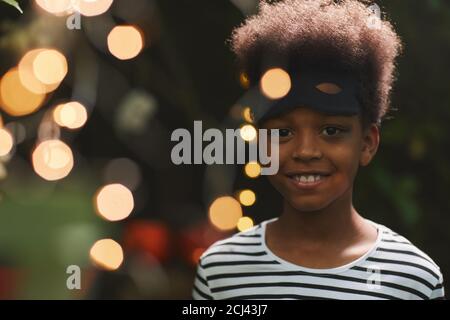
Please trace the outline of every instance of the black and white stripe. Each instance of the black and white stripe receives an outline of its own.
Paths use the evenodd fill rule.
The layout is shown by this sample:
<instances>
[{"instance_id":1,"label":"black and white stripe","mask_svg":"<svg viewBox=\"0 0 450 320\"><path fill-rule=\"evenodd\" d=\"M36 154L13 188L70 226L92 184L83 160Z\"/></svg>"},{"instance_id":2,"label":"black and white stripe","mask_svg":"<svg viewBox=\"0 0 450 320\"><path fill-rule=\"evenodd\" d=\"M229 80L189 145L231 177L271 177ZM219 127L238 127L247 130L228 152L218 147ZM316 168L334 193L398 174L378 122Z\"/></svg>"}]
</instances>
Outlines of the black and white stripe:
<instances>
[{"instance_id":1,"label":"black and white stripe","mask_svg":"<svg viewBox=\"0 0 450 320\"><path fill-rule=\"evenodd\" d=\"M403 237L393 232L384 226L375 223L380 234L374 248L361 258L343 267L324 270L306 268L289 263L274 255L265 245L265 225L275 218L264 222L247 231L236 234L229 238L217 242L204 252L198 266L193 291L193 299L355 299L359 300L372 299L412 299L423 300L444 298L443 279L439 268L433 260Z\"/></svg>"}]
</instances>

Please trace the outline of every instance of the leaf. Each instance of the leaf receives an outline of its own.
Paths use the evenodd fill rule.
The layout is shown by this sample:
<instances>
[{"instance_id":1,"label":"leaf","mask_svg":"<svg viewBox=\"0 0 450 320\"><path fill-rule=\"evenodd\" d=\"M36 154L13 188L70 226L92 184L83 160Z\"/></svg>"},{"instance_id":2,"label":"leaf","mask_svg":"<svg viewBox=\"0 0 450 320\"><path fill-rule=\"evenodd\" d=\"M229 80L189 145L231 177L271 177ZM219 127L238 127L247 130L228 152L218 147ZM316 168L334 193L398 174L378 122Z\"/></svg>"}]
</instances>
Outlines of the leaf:
<instances>
[{"instance_id":1,"label":"leaf","mask_svg":"<svg viewBox=\"0 0 450 320\"><path fill-rule=\"evenodd\" d=\"M20 11L20 13L24 13L23 12L18 3L16 0L0 0L1 1L5 2L10 5L15 7L16 9Z\"/></svg>"}]
</instances>

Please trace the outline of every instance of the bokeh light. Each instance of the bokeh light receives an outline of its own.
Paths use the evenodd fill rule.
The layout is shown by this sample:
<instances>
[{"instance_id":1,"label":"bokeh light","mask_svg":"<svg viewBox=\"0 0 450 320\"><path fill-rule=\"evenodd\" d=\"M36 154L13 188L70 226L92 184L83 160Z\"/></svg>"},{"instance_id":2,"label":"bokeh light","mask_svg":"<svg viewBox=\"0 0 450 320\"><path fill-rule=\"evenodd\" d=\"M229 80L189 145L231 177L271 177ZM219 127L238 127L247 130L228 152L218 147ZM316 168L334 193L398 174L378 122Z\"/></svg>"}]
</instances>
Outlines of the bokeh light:
<instances>
[{"instance_id":1,"label":"bokeh light","mask_svg":"<svg viewBox=\"0 0 450 320\"><path fill-rule=\"evenodd\" d=\"M103 239L98 241L94 244L90 250L90 257L92 262L97 266L105 270L111 271L116 270L120 267L123 262L124 258L122 247L115 241L111 239Z\"/></svg>"},{"instance_id":2,"label":"bokeh light","mask_svg":"<svg viewBox=\"0 0 450 320\"><path fill-rule=\"evenodd\" d=\"M57 88L57 85L50 86L46 85L37 79L34 73L33 64L37 55L45 49L35 49L28 52L23 56L18 65L18 70L21 83L25 87L30 91L37 94L44 94L52 91Z\"/></svg>"},{"instance_id":3,"label":"bokeh light","mask_svg":"<svg viewBox=\"0 0 450 320\"><path fill-rule=\"evenodd\" d=\"M254 225L254 224L253 220L249 217L245 216L240 218L237 224L237 229L240 231L245 231L253 227Z\"/></svg>"},{"instance_id":4,"label":"bokeh light","mask_svg":"<svg viewBox=\"0 0 450 320\"><path fill-rule=\"evenodd\" d=\"M250 107L245 107L242 112L242 117L246 122L251 123L253 122L252 112Z\"/></svg>"},{"instance_id":5,"label":"bokeh light","mask_svg":"<svg viewBox=\"0 0 450 320\"><path fill-rule=\"evenodd\" d=\"M38 110L45 98L45 94L39 94L32 92L25 87L20 80L20 77L17 68L13 68L4 75L0 82L0 104L4 111L13 116L22 116L30 114Z\"/></svg>"},{"instance_id":6,"label":"bokeh light","mask_svg":"<svg viewBox=\"0 0 450 320\"><path fill-rule=\"evenodd\" d=\"M250 206L254 204L256 200L256 196L254 192L252 190L248 189L244 190L243 190L238 194L238 198L241 204L245 206Z\"/></svg>"},{"instance_id":7,"label":"bokeh light","mask_svg":"<svg viewBox=\"0 0 450 320\"><path fill-rule=\"evenodd\" d=\"M40 176L46 180L52 181L61 179L67 176L72 170L74 163L73 155L70 147L60 140L47 140L38 144L32 154L32 162L35 172Z\"/></svg>"},{"instance_id":8,"label":"bokeh light","mask_svg":"<svg viewBox=\"0 0 450 320\"><path fill-rule=\"evenodd\" d=\"M241 85L244 89L248 89L250 85L250 82L248 76L245 72L241 72L239 78L240 83Z\"/></svg>"},{"instance_id":9,"label":"bokeh light","mask_svg":"<svg viewBox=\"0 0 450 320\"><path fill-rule=\"evenodd\" d=\"M35 0L36 4L42 9L49 13L56 15L60 15L69 14L72 8L72 0Z\"/></svg>"},{"instance_id":10,"label":"bokeh light","mask_svg":"<svg viewBox=\"0 0 450 320\"><path fill-rule=\"evenodd\" d=\"M97 213L102 217L107 220L112 221L118 221L122 220L126 218L130 215L134 208L134 199L132 194L130 190L124 186L120 184L109 184L100 189L97 193L95 199L95 205Z\"/></svg>"},{"instance_id":11,"label":"bokeh light","mask_svg":"<svg viewBox=\"0 0 450 320\"><path fill-rule=\"evenodd\" d=\"M251 161L245 165L244 170L246 175L251 178L255 178L259 176L261 173L261 167L257 162Z\"/></svg>"},{"instance_id":12,"label":"bokeh light","mask_svg":"<svg viewBox=\"0 0 450 320\"><path fill-rule=\"evenodd\" d=\"M64 127L71 129L77 129L83 126L86 122L88 117L86 108L82 104L78 102L68 102L70 103L61 104L56 107L53 112L53 119L59 126Z\"/></svg>"},{"instance_id":13,"label":"bokeh light","mask_svg":"<svg viewBox=\"0 0 450 320\"><path fill-rule=\"evenodd\" d=\"M30 91L37 94L45 94L53 91L58 88L61 82L57 82L51 85L45 84L38 79L35 74L34 69L34 63L36 58L39 54L48 49L38 48L39 49L30 50L23 56L18 65L19 76L22 84L25 87Z\"/></svg>"},{"instance_id":14,"label":"bokeh light","mask_svg":"<svg viewBox=\"0 0 450 320\"><path fill-rule=\"evenodd\" d=\"M261 79L260 86L261 90L265 96L271 99L279 99L287 95L291 88L291 80L289 74L281 68L273 68L265 72Z\"/></svg>"},{"instance_id":15,"label":"bokeh light","mask_svg":"<svg viewBox=\"0 0 450 320\"><path fill-rule=\"evenodd\" d=\"M55 85L60 84L67 74L68 70L67 61L64 55L58 51L54 49L45 49L38 52L34 59L33 64L33 72L37 79L45 85Z\"/></svg>"},{"instance_id":16,"label":"bokeh light","mask_svg":"<svg viewBox=\"0 0 450 320\"><path fill-rule=\"evenodd\" d=\"M121 60L127 60L131 59L135 57L140 53L144 46L144 42L141 31L137 27L133 26L117 26L112 29L108 36L107 43L108 41L108 48L112 55Z\"/></svg>"},{"instance_id":17,"label":"bokeh light","mask_svg":"<svg viewBox=\"0 0 450 320\"><path fill-rule=\"evenodd\" d=\"M8 154L9 154L13 147L14 143L12 135L5 129L4 128L0 128L0 156L5 156Z\"/></svg>"},{"instance_id":18,"label":"bokeh light","mask_svg":"<svg viewBox=\"0 0 450 320\"><path fill-rule=\"evenodd\" d=\"M100 15L106 12L111 6L113 2L113 0L76 0L75 5L76 8L78 12L85 16L95 16Z\"/></svg>"},{"instance_id":19,"label":"bokeh light","mask_svg":"<svg viewBox=\"0 0 450 320\"><path fill-rule=\"evenodd\" d=\"M242 210L240 204L237 200L232 197L228 196L224 196L218 198L214 200L209 209L209 217L211 224L220 230L231 230L235 228L239 220L243 215Z\"/></svg>"},{"instance_id":20,"label":"bokeh light","mask_svg":"<svg viewBox=\"0 0 450 320\"><path fill-rule=\"evenodd\" d=\"M247 141L251 141L255 139L257 135L257 132L254 126L253 126L249 124L242 126L240 129L240 134L243 140Z\"/></svg>"}]
</instances>

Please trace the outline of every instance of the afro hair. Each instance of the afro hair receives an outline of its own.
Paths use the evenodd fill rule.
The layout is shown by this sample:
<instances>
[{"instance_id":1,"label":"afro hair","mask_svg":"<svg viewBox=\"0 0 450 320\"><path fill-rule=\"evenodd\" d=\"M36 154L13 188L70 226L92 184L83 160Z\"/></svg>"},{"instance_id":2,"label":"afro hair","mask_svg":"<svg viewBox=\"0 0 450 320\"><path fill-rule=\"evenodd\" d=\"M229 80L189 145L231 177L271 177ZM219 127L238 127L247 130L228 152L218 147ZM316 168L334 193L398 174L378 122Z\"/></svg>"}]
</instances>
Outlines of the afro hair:
<instances>
[{"instance_id":1,"label":"afro hair","mask_svg":"<svg viewBox=\"0 0 450 320\"><path fill-rule=\"evenodd\" d=\"M389 109L391 88L394 80L395 60L402 48L400 39L389 21L379 19L377 27L370 26L371 12L368 7L370 1L346 0L285 0L273 3L259 2L259 13L246 19L243 24L234 29L230 41L232 50L235 54L240 68L246 73L251 83L256 83L265 69L278 65L283 65L289 68L316 67L334 68L354 73L359 81L358 98L362 106L362 118L364 126L370 123L379 124Z\"/></svg>"}]
</instances>

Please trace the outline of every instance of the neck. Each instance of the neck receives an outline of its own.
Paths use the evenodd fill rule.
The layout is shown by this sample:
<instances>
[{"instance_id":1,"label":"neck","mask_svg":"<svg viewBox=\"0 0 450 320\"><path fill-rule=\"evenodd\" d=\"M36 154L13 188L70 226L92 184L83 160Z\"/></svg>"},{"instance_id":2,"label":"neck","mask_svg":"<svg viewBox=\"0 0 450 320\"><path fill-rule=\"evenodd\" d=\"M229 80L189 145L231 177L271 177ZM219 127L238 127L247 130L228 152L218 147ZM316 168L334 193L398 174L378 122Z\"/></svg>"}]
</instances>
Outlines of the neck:
<instances>
[{"instance_id":1,"label":"neck","mask_svg":"<svg viewBox=\"0 0 450 320\"><path fill-rule=\"evenodd\" d=\"M326 207L316 211L303 212L295 209L289 203L285 202L283 212L278 220L279 230L283 230L283 237L290 242L293 241L300 241L304 243L310 243L327 245L331 243L335 245L353 240L361 235L365 226L364 220L353 207L352 202L352 193L349 189L347 194Z\"/></svg>"}]
</instances>

